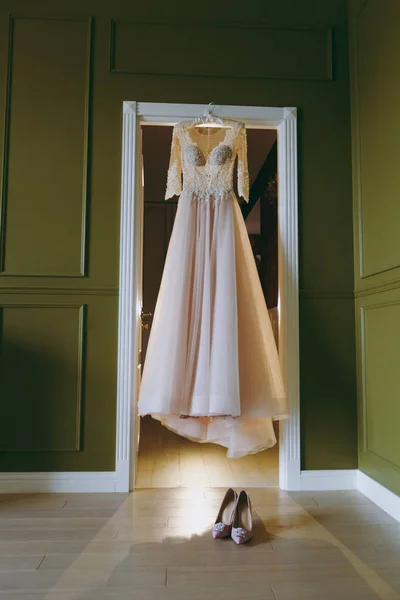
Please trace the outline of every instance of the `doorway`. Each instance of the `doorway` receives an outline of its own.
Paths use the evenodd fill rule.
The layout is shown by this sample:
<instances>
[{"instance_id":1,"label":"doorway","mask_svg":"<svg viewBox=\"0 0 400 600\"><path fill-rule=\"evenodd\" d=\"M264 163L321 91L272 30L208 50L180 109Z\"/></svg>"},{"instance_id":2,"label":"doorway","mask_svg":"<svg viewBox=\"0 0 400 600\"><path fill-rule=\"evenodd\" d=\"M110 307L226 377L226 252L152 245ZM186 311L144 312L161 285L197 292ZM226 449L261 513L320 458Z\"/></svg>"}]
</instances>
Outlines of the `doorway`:
<instances>
[{"instance_id":1,"label":"doorway","mask_svg":"<svg viewBox=\"0 0 400 600\"><path fill-rule=\"evenodd\" d=\"M163 427L159 421L147 416L141 418L136 488L186 487L195 485L203 487L233 486L238 487L277 487L279 480L279 456L278 445L259 453L232 460L226 459L226 449L215 444L199 444L177 435ZM250 193L249 203L242 202L241 206L265 298L268 306L277 344L279 343L278 290L278 247L277 240L278 220L277 159L277 130L265 129L248 129L247 138ZM172 136L172 125L160 126L141 125L144 188L143 291L142 369L146 358L147 345L167 251L178 203L178 197L164 201L166 180ZM279 428L277 423L276 432L278 438Z\"/></svg>"},{"instance_id":2,"label":"doorway","mask_svg":"<svg viewBox=\"0 0 400 600\"><path fill-rule=\"evenodd\" d=\"M138 468L140 425L136 409L136 402L140 378L142 335L142 309L147 309L143 303L142 267L144 210L145 206L143 195L142 126L157 125L170 127L181 120L192 119L202 114L204 110L204 105L164 104L124 102L122 165L122 202L121 213L119 338L117 420L117 443L116 470L118 491L125 491L135 488ZM277 180L279 184L279 204L277 239L279 266L279 344L282 367L288 398L290 414L287 420L280 422L279 433L279 486L283 489L299 489L300 481L299 391L298 312L297 197L297 158L296 109L289 108L218 106L214 112L216 116L233 118L245 123L248 133L252 130L274 130L277 140ZM167 231L166 220L170 227L174 217L172 207L172 215L164 219L163 231ZM147 437L144 423L143 440ZM255 253L261 256L254 242Z\"/></svg>"}]
</instances>

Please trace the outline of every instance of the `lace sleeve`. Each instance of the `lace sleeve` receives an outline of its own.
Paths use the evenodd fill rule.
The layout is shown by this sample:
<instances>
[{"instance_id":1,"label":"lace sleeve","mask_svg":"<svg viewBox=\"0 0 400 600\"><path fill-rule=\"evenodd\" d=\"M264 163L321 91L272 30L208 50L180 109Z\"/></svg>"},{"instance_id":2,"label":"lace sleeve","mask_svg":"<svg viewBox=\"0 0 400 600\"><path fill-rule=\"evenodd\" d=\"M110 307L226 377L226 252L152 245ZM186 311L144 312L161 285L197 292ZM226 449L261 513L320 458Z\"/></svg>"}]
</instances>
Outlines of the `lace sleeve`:
<instances>
[{"instance_id":1,"label":"lace sleeve","mask_svg":"<svg viewBox=\"0 0 400 600\"><path fill-rule=\"evenodd\" d=\"M175 195L180 195L182 188L182 174L181 151L181 146L176 125L173 129L171 152L170 161L167 178L167 182L165 200L171 198Z\"/></svg>"},{"instance_id":2,"label":"lace sleeve","mask_svg":"<svg viewBox=\"0 0 400 600\"><path fill-rule=\"evenodd\" d=\"M247 139L246 130L244 126L243 126L237 138L238 171L238 191L239 195L247 202L249 201L249 177L248 170L247 147Z\"/></svg>"}]
</instances>

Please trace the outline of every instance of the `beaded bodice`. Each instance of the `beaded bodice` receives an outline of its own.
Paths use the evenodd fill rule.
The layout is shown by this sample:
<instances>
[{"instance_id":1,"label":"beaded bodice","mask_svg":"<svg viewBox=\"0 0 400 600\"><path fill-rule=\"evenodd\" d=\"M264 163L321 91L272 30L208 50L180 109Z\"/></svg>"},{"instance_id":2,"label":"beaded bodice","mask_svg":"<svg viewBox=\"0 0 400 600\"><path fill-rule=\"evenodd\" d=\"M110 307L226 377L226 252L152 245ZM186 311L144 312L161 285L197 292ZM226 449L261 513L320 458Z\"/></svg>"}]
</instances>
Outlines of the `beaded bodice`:
<instances>
[{"instance_id":1,"label":"beaded bodice","mask_svg":"<svg viewBox=\"0 0 400 600\"><path fill-rule=\"evenodd\" d=\"M192 195L194 199L205 202L231 196L233 192L233 174L236 157L238 157L238 167L237 171L239 195L248 201L249 187L249 182L247 162L247 152L246 131L243 124L235 121L226 121L226 127L197 128L191 123L183 122L176 125L173 130L171 155L167 181L166 199L184 192Z\"/></svg>"}]
</instances>

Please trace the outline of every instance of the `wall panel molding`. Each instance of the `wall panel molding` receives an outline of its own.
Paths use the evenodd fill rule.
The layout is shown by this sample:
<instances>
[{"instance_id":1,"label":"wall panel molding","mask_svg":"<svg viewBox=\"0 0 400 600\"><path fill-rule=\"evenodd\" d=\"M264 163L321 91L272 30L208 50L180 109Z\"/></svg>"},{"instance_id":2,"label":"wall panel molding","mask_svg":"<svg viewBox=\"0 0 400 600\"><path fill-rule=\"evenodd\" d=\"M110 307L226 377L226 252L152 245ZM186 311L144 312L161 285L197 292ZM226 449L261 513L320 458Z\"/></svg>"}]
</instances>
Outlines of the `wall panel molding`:
<instances>
[{"instance_id":1,"label":"wall panel molding","mask_svg":"<svg viewBox=\"0 0 400 600\"><path fill-rule=\"evenodd\" d=\"M400 458L398 462L389 458L388 452L393 452L393 445L388 451L387 442L397 439L393 434L399 414L396 407L396 390L388 381L394 382L393 375L397 368L397 359L398 353L394 345L393 334L397 340L400 339L393 330L396 324L396 315L389 315L385 317L382 312L380 322L375 321L375 330L372 323L368 324L368 316L374 313L400 307L400 299L389 292L387 296L380 301L369 297L367 305L359 307L359 350L360 404L360 449L362 454L375 462L400 473ZM386 420L390 414L390 428L379 423L379 415ZM371 434L375 439L386 451L378 451L371 439ZM386 330L384 344L379 337ZM394 410L389 410L388 401L393 398L391 405ZM371 433L371 426L375 427L375 432ZM377 338L373 337L375 332L379 334ZM388 332L392 332L392 336Z\"/></svg>"},{"instance_id":2,"label":"wall panel molding","mask_svg":"<svg viewBox=\"0 0 400 600\"><path fill-rule=\"evenodd\" d=\"M388 3L384 10L379 0L366 0L355 4L351 18L352 105L353 137L355 245L356 255L356 277L363 282L376 276L382 281L400 269L400 250L396 227L400 214L396 193L400 179L397 171L388 169L392 156L396 156L400 148L399 139L400 129L392 115L396 115L400 89L398 85L393 85L392 73L396 72L396 54L395 43L400 13L394 2ZM385 115L381 120L377 115ZM385 218L390 213L391 218Z\"/></svg>"},{"instance_id":3,"label":"wall panel molding","mask_svg":"<svg viewBox=\"0 0 400 600\"><path fill-rule=\"evenodd\" d=\"M2 170L2 184L0 202L0 277L20 276L37 277L85 277L87 273L88 219L89 213L90 181L91 119L90 115L92 78L92 34L93 24L91 18L34 17L19 15L9 17L9 41L8 48ZM71 148L79 144L79 153L82 163L76 162L75 177L80 179L80 192L74 193L75 214L67 213L64 225L71 233L78 226L81 231L75 231L76 243L69 250L72 257L64 258L60 267L56 262L56 256L63 256L62 244L52 256L50 243L57 245L57 235L48 242L42 232L38 233L36 244L33 236L29 255L24 257L18 248L17 237L29 235L29 217L24 215L26 210L17 209L10 215L15 199L27 203L40 199L39 185L44 185L43 189L48 196L47 179L44 175L40 184L32 173L26 174L27 152L30 144L38 143L39 125L35 125L37 117L43 122L44 114L50 114L47 131L43 135L51 135L52 124L68 120L73 127L75 114L82 110L82 138L69 140L71 134L67 131L64 138ZM49 35L48 48L50 53L52 43L58 43L53 61L62 54L64 63L58 67L66 70L65 92L69 89L68 78L73 78L79 69L85 69L80 90L82 103L78 107L76 93L70 104L68 95L60 91L60 81L54 81L55 94L59 98L56 106L49 104L44 112L39 110L38 95L45 99L47 94L41 68L36 72L24 64L27 73L21 77L22 57L29 57L29 45L34 44L35 36L43 42L43 53L46 43L35 29L46 26ZM61 24L71 24L70 38L64 54L60 53L60 42L52 30ZM63 225L61 214L54 223L55 213L47 214L39 204L37 213L43 212L43 228L44 233L58 226L62 235ZM59 150L60 138L49 136L47 153L51 155L53 145L58 151L59 170L63 164L67 165L71 155L75 160L76 152L63 157ZM81 63L76 59L74 44L76 39L80 40L84 52ZM23 171L28 182L24 185L16 184L17 179L11 177L18 169ZM26 111L21 108L22 92L26 88ZM64 186L54 186L54 199L61 194ZM29 96L29 89L33 89L35 98L33 108ZM27 114L35 129L27 128ZM73 28L74 24L85 26L82 31ZM40 222L37 215L32 225L33 229ZM18 35L18 28L21 24L25 30ZM18 78L14 71L18 60ZM66 132L61 125L55 129ZM79 202L81 207L79 216L77 206ZM8 232L11 222L14 230ZM60 77L64 79L64 73L60 70ZM53 75L57 70L53 63ZM55 117L54 112L58 112L60 118ZM42 156L36 159L40 165ZM17 41L20 49L16 53ZM32 146L32 157L36 156ZM67 39L66 31L61 31ZM13 120L17 118L17 127ZM31 207L32 215L36 214Z\"/></svg>"},{"instance_id":4,"label":"wall panel molding","mask_svg":"<svg viewBox=\"0 0 400 600\"><path fill-rule=\"evenodd\" d=\"M115 74L140 74L212 77L329 81L333 79L332 28L312 26L298 27L273 27L262 24L254 24L231 22L218 23L186 21L141 21L112 19L110 23L110 71ZM218 55L224 60L214 60ZM246 52L241 51L246 45Z\"/></svg>"},{"instance_id":5,"label":"wall panel molding","mask_svg":"<svg viewBox=\"0 0 400 600\"><path fill-rule=\"evenodd\" d=\"M18 412L22 418L23 430L39 430L45 425L44 438L55 442L42 444L33 436L34 445L19 447L5 443L4 434L0 437L0 452L12 453L17 452L51 453L58 452L80 452L83 446L83 429L86 320L87 308L85 304L65 303L59 304L10 302L0 304L0 313L1 383L5 388L1 388L3 402L1 411L0 428L2 424L15 431L15 419L17 415L13 410L9 411L10 402L18 404ZM49 314L46 328L46 314L41 315L40 325L24 328L24 319L7 317L7 311L19 310L28 312L32 309L33 314L25 317L25 324L35 319L35 311L60 311L57 316ZM66 386L66 396L57 402L54 398L63 396L55 387L63 384L63 379ZM16 374L21 370L28 383L19 385ZM75 405L65 408L64 400L71 398ZM62 438L70 440L68 444L59 441L57 432L62 432ZM30 415L31 421L26 423L26 414ZM33 407L36 395L39 404ZM68 315L67 311L73 311L74 315ZM57 333L57 323L61 323Z\"/></svg>"},{"instance_id":6,"label":"wall panel molding","mask_svg":"<svg viewBox=\"0 0 400 600\"><path fill-rule=\"evenodd\" d=\"M0 287L0 296L4 294L13 295L21 294L22 295L77 295L84 296L88 295L109 296L119 296L119 288L97 287L82 287L68 288L60 286L61 287L47 287L49 286L33 287L22 286L20 287L8 287L6 288Z\"/></svg>"},{"instance_id":7,"label":"wall panel molding","mask_svg":"<svg viewBox=\"0 0 400 600\"><path fill-rule=\"evenodd\" d=\"M395 280L389 281L385 283L378 284L374 284L368 287L361 289L357 290L354 294L355 298L360 298L376 294L388 292L394 290L400 289L400 279Z\"/></svg>"},{"instance_id":8,"label":"wall panel molding","mask_svg":"<svg viewBox=\"0 0 400 600\"><path fill-rule=\"evenodd\" d=\"M8 41L7 64L7 68L5 96L5 105L3 129L3 150L1 165L1 175L2 183L0 193L0 277L4 271L5 253L6 216L6 203L8 187L8 169L9 147L10 125L11 101L12 62L13 46L13 30L14 20L10 14L8 25Z\"/></svg>"},{"instance_id":9,"label":"wall panel molding","mask_svg":"<svg viewBox=\"0 0 400 600\"><path fill-rule=\"evenodd\" d=\"M371 487L375 499L385 487L400 495L400 456L397 445L400 416L397 400L400 392L398 374L400 299L400 248L397 223L400 219L400 208L397 191L400 184L400 172L397 167L396 158L400 151L400 127L396 118L400 96L397 62L400 47L398 33L400 21L400 4L395 0L389 0L383 3L378 0L349 0L349 8L353 191L353 207L355 270L355 314L357 339L358 451L360 475L368 491Z\"/></svg>"}]
</instances>

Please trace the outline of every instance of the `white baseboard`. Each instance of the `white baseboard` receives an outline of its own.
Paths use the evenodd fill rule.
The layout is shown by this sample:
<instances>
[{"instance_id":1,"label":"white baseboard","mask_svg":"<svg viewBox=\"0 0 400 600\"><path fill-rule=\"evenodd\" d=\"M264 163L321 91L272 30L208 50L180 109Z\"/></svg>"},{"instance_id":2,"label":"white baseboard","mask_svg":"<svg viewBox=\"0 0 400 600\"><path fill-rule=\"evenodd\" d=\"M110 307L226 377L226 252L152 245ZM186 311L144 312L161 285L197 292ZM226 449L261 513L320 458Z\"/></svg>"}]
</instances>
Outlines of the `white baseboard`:
<instances>
[{"instance_id":1,"label":"white baseboard","mask_svg":"<svg viewBox=\"0 0 400 600\"><path fill-rule=\"evenodd\" d=\"M300 491L324 491L347 490L353 490L357 489L357 470L352 470L314 470L302 471L300 475Z\"/></svg>"},{"instance_id":2,"label":"white baseboard","mask_svg":"<svg viewBox=\"0 0 400 600\"><path fill-rule=\"evenodd\" d=\"M85 493L108 492L127 492L129 488L129 473L125 472L124 465L118 465L117 472L38 472L16 473L0 473L0 493ZM357 470L334 470L328 471L314 471L302 471L300 477L300 486L296 486L296 490L313 491L346 490L357 489Z\"/></svg>"},{"instance_id":3,"label":"white baseboard","mask_svg":"<svg viewBox=\"0 0 400 600\"><path fill-rule=\"evenodd\" d=\"M115 472L29 472L25 473L0 473L0 493L70 493L113 492L117 492L117 477Z\"/></svg>"},{"instance_id":4,"label":"white baseboard","mask_svg":"<svg viewBox=\"0 0 400 600\"><path fill-rule=\"evenodd\" d=\"M358 469L357 480L357 489L369 499L395 519L400 522L400 497L395 494L379 483Z\"/></svg>"},{"instance_id":5,"label":"white baseboard","mask_svg":"<svg viewBox=\"0 0 400 600\"><path fill-rule=\"evenodd\" d=\"M395 494L379 483L364 473L359 470L346 470L316 471L302 471L300 477L300 490L305 491L325 491L358 490L383 510L395 519L400 522L400 497Z\"/></svg>"},{"instance_id":6,"label":"white baseboard","mask_svg":"<svg viewBox=\"0 0 400 600\"><path fill-rule=\"evenodd\" d=\"M126 473L108 472L29 472L27 473L0 473L0 493L91 493L127 491ZM317 470L313 471L302 471L300 478L300 491L325 491L358 490L395 519L400 522L400 497L395 494L359 470Z\"/></svg>"}]
</instances>

